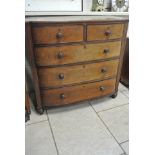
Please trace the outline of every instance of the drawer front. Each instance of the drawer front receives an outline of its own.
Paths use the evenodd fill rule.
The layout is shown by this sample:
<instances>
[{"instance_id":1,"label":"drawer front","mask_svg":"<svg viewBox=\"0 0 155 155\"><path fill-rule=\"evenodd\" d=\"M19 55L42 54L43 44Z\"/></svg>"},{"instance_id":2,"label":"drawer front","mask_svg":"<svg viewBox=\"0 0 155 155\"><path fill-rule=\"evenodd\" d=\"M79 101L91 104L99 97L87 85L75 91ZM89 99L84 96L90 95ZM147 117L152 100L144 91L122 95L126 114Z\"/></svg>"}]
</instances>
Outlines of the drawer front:
<instances>
[{"instance_id":1,"label":"drawer front","mask_svg":"<svg viewBox=\"0 0 155 155\"><path fill-rule=\"evenodd\" d=\"M33 27L33 31L32 29L33 35L33 43L38 44L51 44L56 43L73 42L78 42L83 41L83 26L81 25L74 25L70 26L47 26L37 27Z\"/></svg>"},{"instance_id":2,"label":"drawer front","mask_svg":"<svg viewBox=\"0 0 155 155\"><path fill-rule=\"evenodd\" d=\"M118 60L113 60L104 62L100 62L96 63L79 65L74 66L70 66L51 68L42 68L38 69L38 73L40 85L42 87L56 87L65 85L72 84L89 81L98 80L102 80L102 79L111 77L116 76L117 72L117 69L119 60L117 59Z\"/></svg>"},{"instance_id":3,"label":"drawer front","mask_svg":"<svg viewBox=\"0 0 155 155\"><path fill-rule=\"evenodd\" d=\"M123 24L112 24L110 25L89 25L87 29L87 39L88 41L99 40L104 40L115 39L122 38L123 34L123 30L124 26Z\"/></svg>"},{"instance_id":4,"label":"drawer front","mask_svg":"<svg viewBox=\"0 0 155 155\"><path fill-rule=\"evenodd\" d=\"M110 93L114 92L115 86L115 84L116 80L114 79L109 79L111 80L107 80L99 82L91 83L87 84L83 84L70 87L65 87L57 89L46 90L42 90L41 93L43 104L46 106L62 105L76 102L80 101L94 98L110 94Z\"/></svg>"},{"instance_id":5,"label":"drawer front","mask_svg":"<svg viewBox=\"0 0 155 155\"><path fill-rule=\"evenodd\" d=\"M57 65L73 63L82 62L87 61L98 60L115 57L120 55L121 43L120 41L116 42L100 43L95 44L77 45L73 45L54 47L47 47L35 48L36 61L37 65L44 66L53 65Z\"/></svg>"}]
</instances>

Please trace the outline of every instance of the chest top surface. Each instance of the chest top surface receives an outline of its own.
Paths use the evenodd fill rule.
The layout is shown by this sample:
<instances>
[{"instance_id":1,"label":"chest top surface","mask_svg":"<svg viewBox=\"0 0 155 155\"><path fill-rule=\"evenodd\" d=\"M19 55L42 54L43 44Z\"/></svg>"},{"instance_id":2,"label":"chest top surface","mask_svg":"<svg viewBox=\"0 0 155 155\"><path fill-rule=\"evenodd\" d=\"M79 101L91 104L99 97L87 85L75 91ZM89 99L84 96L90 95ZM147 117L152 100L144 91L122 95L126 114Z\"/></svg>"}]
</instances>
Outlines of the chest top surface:
<instances>
[{"instance_id":1,"label":"chest top surface","mask_svg":"<svg viewBox=\"0 0 155 155\"><path fill-rule=\"evenodd\" d=\"M95 22L93 21L99 22L110 21L108 22L113 21L128 21L128 17L124 17L112 16L42 16L38 17L26 17L25 20L27 22Z\"/></svg>"}]
</instances>

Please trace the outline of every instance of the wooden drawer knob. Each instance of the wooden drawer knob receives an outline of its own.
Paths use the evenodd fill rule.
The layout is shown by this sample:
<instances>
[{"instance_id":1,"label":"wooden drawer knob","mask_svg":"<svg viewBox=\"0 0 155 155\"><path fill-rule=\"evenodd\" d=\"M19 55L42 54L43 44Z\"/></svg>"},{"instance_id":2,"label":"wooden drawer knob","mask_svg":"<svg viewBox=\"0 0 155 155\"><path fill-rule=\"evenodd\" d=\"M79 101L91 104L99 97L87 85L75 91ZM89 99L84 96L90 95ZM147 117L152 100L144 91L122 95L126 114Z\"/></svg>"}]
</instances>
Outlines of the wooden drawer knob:
<instances>
[{"instance_id":1,"label":"wooden drawer knob","mask_svg":"<svg viewBox=\"0 0 155 155\"><path fill-rule=\"evenodd\" d=\"M108 48L104 49L103 53L104 52L106 54L110 52L110 51Z\"/></svg>"},{"instance_id":2,"label":"wooden drawer knob","mask_svg":"<svg viewBox=\"0 0 155 155\"><path fill-rule=\"evenodd\" d=\"M104 67L104 68L101 69L101 72L104 73L108 70Z\"/></svg>"},{"instance_id":3,"label":"wooden drawer knob","mask_svg":"<svg viewBox=\"0 0 155 155\"><path fill-rule=\"evenodd\" d=\"M62 92L62 94L60 94L60 98L63 99L65 98L65 96Z\"/></svg>"},{"instance_id":4,"label":"wooden drawer knob","mask_svg":"<svg viewBox=\"0 0 155 155\"><path fill-rule=\"evenodd\" d=\"M110 30L106 30L105 33L106 36L108 36L112 33L111 32Z\"/></svg>"},{"instance_id":5,"label":"wooden drawer knob","mask_svg":"<svg viewBox=\"0 0 155 155\"><path fill-rule=\"evenodd\" d=\"M100 86L100 91L104 91L105 89L105 87L104 86Z\"/></svg>"},{"instance_id":6,"label":"wooden drawer knob","mask_svg":"<svg viewBox=\"0 0 155 155\"><path fill-rule=\"evenodd\" d=\"M57 55L58 60L59 59L62 59L64 56L65 55L61 52L60 51Z\"/></svg>"},{"instance_id":7,"label":"wooden drawer knob","mask_svg":"<svg viewBox=\"0 0 155 155\"><path fill-rule=\"evenodd\" d=\"M59 74L59 79L62 79L60 80L64 79L64 74L62 73Z\"/></svg>"},{"instance_id":8,"label":"wooden drawer knob","mask_svg":"<svg viewBox=\"0 0 155 155\"><path fill-rule=\"evenodd\" d=\"M57 34L56 32L56 37L57 39L61 39L63 36L64 35L60 32L58 32Z\"/></svg>"}]
</instances>

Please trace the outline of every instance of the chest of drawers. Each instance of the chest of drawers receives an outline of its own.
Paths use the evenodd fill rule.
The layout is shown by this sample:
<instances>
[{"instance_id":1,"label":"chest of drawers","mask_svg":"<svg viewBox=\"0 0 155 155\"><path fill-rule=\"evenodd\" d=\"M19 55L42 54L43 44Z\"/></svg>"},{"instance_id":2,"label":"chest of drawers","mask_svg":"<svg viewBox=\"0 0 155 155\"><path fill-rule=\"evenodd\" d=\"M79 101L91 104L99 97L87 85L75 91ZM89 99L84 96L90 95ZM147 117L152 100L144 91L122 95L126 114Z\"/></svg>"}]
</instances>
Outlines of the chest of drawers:
<instances>
[{"instance_id":1,"label":"chest of drawers","mask_svg":"<svg viewBox=\"0 0 155 155\"><path fill-rule=\"evenodd\" d=\"M97 98L100 97L108 96L116 97L118 89L118 84L119 82L126 37L128 23L128 19L117 17L102 17L88 16L84 17L76 16L69 17L32 17L26 19L26 48L28 52L32 70L34 87L36 96L36 109L39 113L43 113L43 109L54 106L64 105Z\"/></svg>"}]
</instances>

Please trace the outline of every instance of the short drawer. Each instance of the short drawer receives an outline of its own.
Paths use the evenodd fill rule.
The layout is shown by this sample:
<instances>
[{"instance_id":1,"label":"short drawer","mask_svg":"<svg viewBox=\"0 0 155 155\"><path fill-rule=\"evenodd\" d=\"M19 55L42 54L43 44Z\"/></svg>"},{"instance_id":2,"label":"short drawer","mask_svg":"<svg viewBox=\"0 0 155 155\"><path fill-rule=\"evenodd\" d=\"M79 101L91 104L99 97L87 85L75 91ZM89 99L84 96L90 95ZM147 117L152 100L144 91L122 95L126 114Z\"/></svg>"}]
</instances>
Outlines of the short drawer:
<instances>
[{"instance_id":1,"label":"short drawer","mask_svg":"<svg viewBox=\"0 0 155 155\"><path fill-rule=\"evenodd\" d=\"M115 57L120 55L121 43L122 42L118 41L116 42L98 43L94 44L76 45L70 45L50 47L41 47L35 48L36 64L39 66L58 65L61 65L66 64L75 63L87 61L98 60Z\"/></svg>"},{"instance_id":2,"label":"short drawer","mask_svg":"<svg viewBox=\"0 0 155 155\"><path fill-rule=\"evenodd\" d=\"M100 80L111 77L116 76L117 72L117 69L119 61L118 59L116 60L107 61L103 62L99 62L90 64L77 65L73 66L67 66L51 68L40 68L38 69L38 73L40 85L42 87L56 87L72 84L83 82L98 80Z\"/></svg>"},{"instance_id":3,"label":"short drawer","mask_svg":"<svg viewBox=\"0 0 155 155\"><path fill-rule=\"evenodd\" d=\"M123 24L112 24L110 25L88 25L87 30L87 40L89 41L98 40L102 40L117 39L122 38L123 34L123 30L124 26Z\"/></svg>"},{"instance_id":4,"label":"short drawer","mask_svg":"<svg viewBox=\"0 0 155 155\"><path fill-rule=\"evenodd\" d=\"M78 85L70 87L65 87L57 89L42 90L41 93L42 99L42 103L43 101L44 106L52 106L63 105L67 104L81 101L94 98L99 97L113 93L115 88L115 84L116 80L115 79L112 79L108 80L92 83Z\"/></svg>"},{"instance_id":5,"label":"short drawer","mask_svg":"<svg viewBox=\"0 0 155 155\"><path fill-rule=\"evenodd\" d=\"M56 43L73 42L78 42L83 41L83 25L64 25L60 26L43 26L37 27L37 26L32 28L33 38L33 43L38 44L52 44Z\"/></svg>"}]
</instances>

